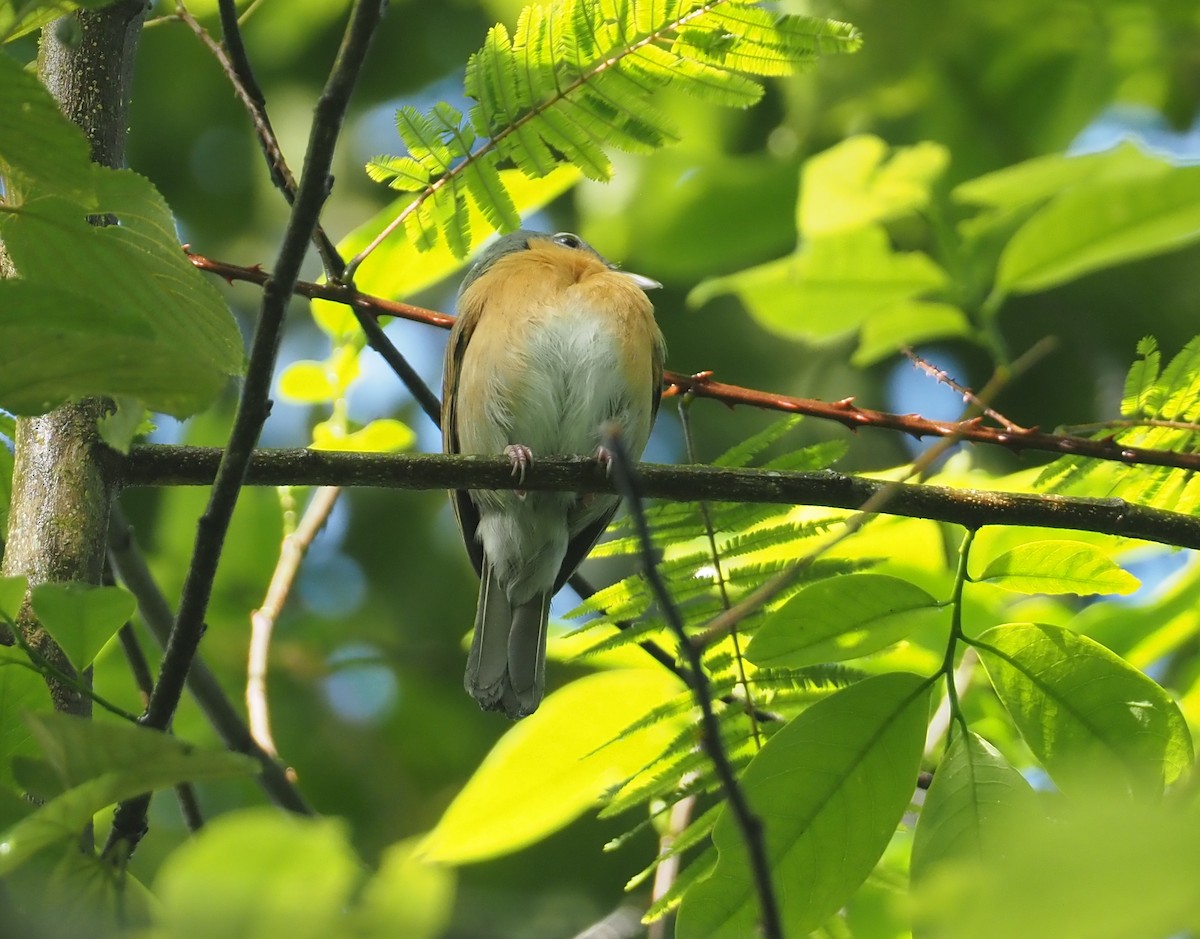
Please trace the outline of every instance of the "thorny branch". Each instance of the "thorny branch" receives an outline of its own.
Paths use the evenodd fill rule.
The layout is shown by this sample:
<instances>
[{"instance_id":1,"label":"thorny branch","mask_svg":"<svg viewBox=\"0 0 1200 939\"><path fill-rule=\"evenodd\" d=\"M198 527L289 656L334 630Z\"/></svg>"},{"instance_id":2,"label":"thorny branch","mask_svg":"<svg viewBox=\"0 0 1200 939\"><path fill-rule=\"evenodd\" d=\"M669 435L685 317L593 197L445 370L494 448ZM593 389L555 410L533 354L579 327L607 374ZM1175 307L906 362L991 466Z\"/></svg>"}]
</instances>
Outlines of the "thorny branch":
<instances>
[{"instance_id":1,"label":"thorny branch","mask_svg":"<svg viewBox=\"0 0 1200 939\"><path fill-rule=\"evenodd\" d=\"M716 381L711 371L690 374L664 372L666 394L690 393L696 397L718 400L730 406L743 405L833 421L855 431L864 427L891 429L919 438L930 437L946 438L1002 447L1018 454L1025 450L1076 456L1134 465L1141 464L1200 470L1200 453L1194 453L1125 446L1111 437L1096 439L1073 435L1043 432L1039 428L997 427L986 423L983 415L957 421L935 421L911 414L904 415L856 406L852 397L833 402L784 395ZM394 316L448 329L455 319L447 314L366 294L347 286L296 282L294 292L299 295L342 303L373 316ZM190 261L198 268L221 276L228 280L264 284L271 276L259 267L242 267L188 252Z\"/></svg>"}]
</instances>

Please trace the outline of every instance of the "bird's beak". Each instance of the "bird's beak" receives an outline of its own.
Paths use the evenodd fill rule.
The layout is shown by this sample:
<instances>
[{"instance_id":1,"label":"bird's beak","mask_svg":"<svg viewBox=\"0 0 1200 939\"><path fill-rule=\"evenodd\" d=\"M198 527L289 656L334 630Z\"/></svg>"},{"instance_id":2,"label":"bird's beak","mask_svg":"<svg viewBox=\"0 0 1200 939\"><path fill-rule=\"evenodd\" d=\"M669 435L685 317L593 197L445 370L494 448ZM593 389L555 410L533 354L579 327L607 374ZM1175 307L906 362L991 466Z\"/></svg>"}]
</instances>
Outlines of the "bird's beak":
<instances>
[{"instance_id":1,"label":"bird's beak","mask_svg":"<svg viewBox=\"0 0 1200 939\"><path fill-rule=\"evenodd\" d=\"M644 291L655 289L661 289L663 285L659 282L646 276L626 271L617 272L629 279L637 286Z\"/></svg>"}]
</instances>

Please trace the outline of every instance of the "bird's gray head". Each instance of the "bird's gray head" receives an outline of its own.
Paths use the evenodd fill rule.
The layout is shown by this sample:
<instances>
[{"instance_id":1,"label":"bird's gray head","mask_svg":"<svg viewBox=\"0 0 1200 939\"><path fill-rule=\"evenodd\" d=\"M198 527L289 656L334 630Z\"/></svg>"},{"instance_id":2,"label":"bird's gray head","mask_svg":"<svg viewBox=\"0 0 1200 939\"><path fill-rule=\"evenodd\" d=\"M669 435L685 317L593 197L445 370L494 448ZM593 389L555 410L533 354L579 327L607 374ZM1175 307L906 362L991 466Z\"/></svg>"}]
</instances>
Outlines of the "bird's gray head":
<instances>
[{"instance_id":1,"label":"bird's gray head","mask_svg":"<svg viewBox=\"0 0 1200 939\"><path fill-rule=\"evenodd\" d=\"M545 240L564 247L589 253L611 268L617 269L577 235L567 232L552 234L523 229L502 236L493 241L478 257L468 271L459 288L459 296L479 277L499 260L507 255L526 250L530 247L531 241ZM658 282L640 275L623 272L644 290L662 286Z\"/></svg>"}]
</instances>

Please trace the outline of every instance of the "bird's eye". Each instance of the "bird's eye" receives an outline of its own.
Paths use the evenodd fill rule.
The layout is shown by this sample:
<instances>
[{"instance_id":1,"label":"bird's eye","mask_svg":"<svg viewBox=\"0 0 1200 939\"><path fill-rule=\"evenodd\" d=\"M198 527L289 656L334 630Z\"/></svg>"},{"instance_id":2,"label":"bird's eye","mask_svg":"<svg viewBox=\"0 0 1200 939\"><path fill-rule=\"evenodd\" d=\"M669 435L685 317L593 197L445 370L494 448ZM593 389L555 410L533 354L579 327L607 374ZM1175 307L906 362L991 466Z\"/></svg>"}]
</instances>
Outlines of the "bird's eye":
<instances>
[{"instance_id":1,"label":"bird's eye","mask_svg":"<svg viewBox=\"0 0 1200 939\"><path fill-rule=\"evenodd\" d=\"M562 232L554 235L552 239L554 242L563 246L574 249L582 248L585 244L577 235L567 232Z\"/></svg>"}]
</instances>

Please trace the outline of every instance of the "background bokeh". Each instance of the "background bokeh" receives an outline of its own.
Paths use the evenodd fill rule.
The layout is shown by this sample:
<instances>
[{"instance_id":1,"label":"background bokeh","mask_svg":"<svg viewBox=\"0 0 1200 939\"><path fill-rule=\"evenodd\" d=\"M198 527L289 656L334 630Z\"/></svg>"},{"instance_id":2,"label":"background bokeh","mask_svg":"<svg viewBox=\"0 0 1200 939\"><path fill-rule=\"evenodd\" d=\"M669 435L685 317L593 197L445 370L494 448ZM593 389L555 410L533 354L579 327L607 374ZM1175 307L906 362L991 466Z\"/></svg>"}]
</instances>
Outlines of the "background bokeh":
<instances>
[{"instance_id":1,"label":"background bokeh","mask_svg":"<svg viewBox=\"0 0 1200 939\"><path fill-rule=\"evenodd\" d=\"M666 103L683 131L681 143L649 157L618 156L611 185L582 184L538 215L533 227L578 231L612 260L665 282L655 301L676 371L713 370L722 381L929 415L956 413L956 397L895 359L862 370L851 368L848 337L813 345L770 335L728 295L692 310L684 298L699 281L783 256L795 248L800 163L851 134L874 133L896 147L933 139L951 151L944 187L1040 154L1101 148L1129 135L1181 161L1200 161L1200 13L1193 2L1014 0L989 4L847 0L781 6L852 21L865 35L859 54L825 61L809 74L772 83L763 104L747 112L722 111L667 94ZM361 490L346 495L314 547L278 628L271 661L271 699L277 743L317 809L348 819L355 844L369 862L388 844L428 830L507 725L498 715L481 713L461 690L462 640L471 623L476 585L442 494ZM287 207L270 182L245 116L214 60L185 26L167 19L147 28L139 49L128 162L157 185L177 214L181 238L200 253L241 264L272 264ZM1017 353L1048 333L1059 337L1058 349L1005 391L997 406L1027 427L1083 423L1111 413L1137 338L1152 331L1168 352L1181 347L1200 323L1200 248L1195 246L1083 278L1006 304L999 326ZM507 0L424 2L394 2L376 40L343 137L323 224L336 240L390 201L361 171L369 157L398 150L391 116L398 105L460 100L464 64L496 20L513 23L521 4ZM624 881L653 848L650 834L608 854L601 846L628 826L585 819L518 855L461 869L451 936L567 936L611 911ZM246 22L245 37L285 152L298 169L313 107L337 46L347 5L343 0L266 0ZM219 573L202 650L234 699L241 698L250 612L261 603L282 532L281 495L266 489L244 491ZM123 499L164 590L178 596L204 491L129 491ZM354 420L397 417L417 430L420 449L437 449L438 435L387 370L369 351L350 405ZM766 422L762 415L702 402L693 410L698 457L710 458ZM147 878L184 833L173 803L159 797L133 870ZM431 385L439 387L443 332L395 322L387 330ZM263 439L267 445L304 446L321 412L278 401ZM853 438L845 469L879 469L908 454L907 442L871 430ZM222 408L181 425L164 418L154 439L220 445L233 395ZM967 344L945 343L921 350L977 388L992 371L988 356ZM296 301L285 342L284 361L322 357L329 343ZM249 783L204 786L202 804L210 814L258 800ZM133 706L137 699L118 655L98 662L97 685ZM648 458L670 462L681 457L679 422L666 406ZM179 735L199 743L213 738L189 702L175 724ZM240 284L225 291L247 328L257 307L257 289ZM455 277L409 300L450 311ZM582 672L581 666L554 664L552 686ZM846 436L845 430L808 424L808 439ZM188 5L216 32L211 2ZM588 572L601 581L616 573L601 566ZM1018 466L1009 454L979 457ZM909 231L910 245L935 235Z\"/></svg>"}]
</instances>

